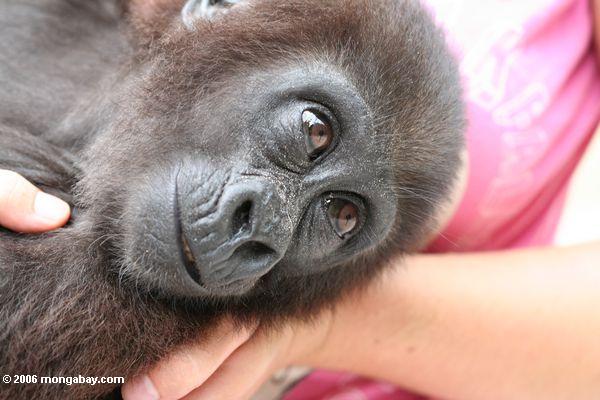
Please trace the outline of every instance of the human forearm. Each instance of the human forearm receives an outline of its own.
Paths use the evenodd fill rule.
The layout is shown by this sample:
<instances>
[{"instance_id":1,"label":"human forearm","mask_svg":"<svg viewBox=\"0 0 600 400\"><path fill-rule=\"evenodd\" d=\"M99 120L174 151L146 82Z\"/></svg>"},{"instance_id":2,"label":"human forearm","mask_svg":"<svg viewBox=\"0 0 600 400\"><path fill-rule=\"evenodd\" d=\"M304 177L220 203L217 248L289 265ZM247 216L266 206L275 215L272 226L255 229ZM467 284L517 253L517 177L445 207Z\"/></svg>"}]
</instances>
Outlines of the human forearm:
<instances>
[{"instance_id":1,"label":"human forearm","mask_svg":"<svg viewBox=\"0 0 600 400\"><path fill-rule=\"evenodd\" d=\"M338 309L326 342L318 351L303 361L321 367L348 370L389 380L400 385L447 398L466 399L529 399L552 398L579 399L596 398L600 390L600 244L596 243L585 247L467 255L421 256L410 259L363 295L345 301Z\"/></svg>"}]
</instances>

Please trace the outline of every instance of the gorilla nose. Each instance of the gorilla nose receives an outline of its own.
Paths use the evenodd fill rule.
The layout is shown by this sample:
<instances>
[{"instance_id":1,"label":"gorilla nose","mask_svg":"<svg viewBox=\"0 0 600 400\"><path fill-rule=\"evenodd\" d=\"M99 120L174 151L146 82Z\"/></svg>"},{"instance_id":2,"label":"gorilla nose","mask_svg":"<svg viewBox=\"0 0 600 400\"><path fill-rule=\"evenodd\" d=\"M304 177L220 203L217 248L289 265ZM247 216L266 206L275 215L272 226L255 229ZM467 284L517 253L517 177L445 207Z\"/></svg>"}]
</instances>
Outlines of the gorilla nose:
<instances>
[{"instance_id":1,"label":"gorilla nose","mask_svg":"<svg viewBox=\"0 0 600 400\"><path fill-rule=\"evenodd\" d=\"M198 283L214 295L242 294L251 288L258 280L272 269L283 256L287 249L292 234L290 224L282 221L282 202L274 185L258 179L226 185L214 213L191 224L192 228L185 233L190 236L185 244L194 258L195 268L190 274Z\"/></svg>"}]
</instances>

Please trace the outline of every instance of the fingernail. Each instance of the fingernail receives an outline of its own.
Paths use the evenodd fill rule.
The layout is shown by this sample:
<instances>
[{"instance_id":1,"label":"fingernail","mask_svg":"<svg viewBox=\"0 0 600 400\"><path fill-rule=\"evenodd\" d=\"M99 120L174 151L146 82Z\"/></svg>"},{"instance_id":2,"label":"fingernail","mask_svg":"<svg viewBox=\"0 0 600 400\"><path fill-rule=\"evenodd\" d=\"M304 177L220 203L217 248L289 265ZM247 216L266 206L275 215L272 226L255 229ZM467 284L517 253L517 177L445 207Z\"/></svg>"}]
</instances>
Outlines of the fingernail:
<instances>
[{"instance_id":1,"label":"fingernail","mask_svg":"<svg viewBox=\"0 0 600 400\"><path fill-rule=\"evenodd\" d=\"M154 385L150 379L147 375L142 375L131 382L126 392L126 397L123 397L127 400L159 400L160 397L158 392Z\"/></svg>"},{"instance_id":2,"label":"fingernail","mask_svg":"<svg viewBox=\"0 0 600 400\"><path fill-rule=\"evenodd\" d=\"M69 207L67 203L58 198L42 192L38 192L34 201L34 210L35 214L45 219L53 221L62 220L69 214Z\"/></svg>"}]
</instances>

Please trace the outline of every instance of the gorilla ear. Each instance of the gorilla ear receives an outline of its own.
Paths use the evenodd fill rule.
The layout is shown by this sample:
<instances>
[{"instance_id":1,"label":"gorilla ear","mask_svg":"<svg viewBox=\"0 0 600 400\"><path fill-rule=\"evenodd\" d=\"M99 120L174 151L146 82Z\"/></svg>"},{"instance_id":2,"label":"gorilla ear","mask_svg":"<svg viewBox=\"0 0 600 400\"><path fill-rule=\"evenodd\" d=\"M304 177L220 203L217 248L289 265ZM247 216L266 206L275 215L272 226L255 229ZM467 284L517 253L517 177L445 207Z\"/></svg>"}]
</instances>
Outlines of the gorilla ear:
<instances>
[{"instance_id":1,"label":"gorilla ear","mask_svg":"<svg viewBox=\"0 0 600 400\"><path fill-rule=\"evenodd\" d=\"M187 0L187 1L182 10L182 20L185 26L189 29L193 29L194 23L199 19L211 19L216 15L224 12L230 7L242 1L240 0Z\"/></svg>"}]
</instances>

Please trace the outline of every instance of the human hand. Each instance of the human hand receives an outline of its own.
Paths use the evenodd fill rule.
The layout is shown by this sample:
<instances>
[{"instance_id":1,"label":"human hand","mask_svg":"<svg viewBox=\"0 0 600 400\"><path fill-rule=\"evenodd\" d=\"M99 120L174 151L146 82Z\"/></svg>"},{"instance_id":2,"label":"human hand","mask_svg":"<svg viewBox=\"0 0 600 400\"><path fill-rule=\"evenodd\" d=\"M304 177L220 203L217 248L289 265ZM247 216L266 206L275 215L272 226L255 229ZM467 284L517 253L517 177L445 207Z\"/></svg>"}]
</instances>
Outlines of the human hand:
<instances>
[{"instance_id":1,"label":"human hand","mask_svg":"<svg viewBox=\"0 0 600 400\"><path fill-rule=\"evenodd\" d=\"M172 354L166 359L162 361L145 375L139 376L126 383L121 390L124 400L159 400L234 399L238 400L249 399L275 372L292 364L309 364L311 358L325 341L331 317L330 313L324 313L311 323L300 322L288 323L275 331L266 332L262 327L238 329L229 321L223 322L206 341L188 346Z\"/></svg>"},{"instance_id":2,"label":"human hand","mask_svg":"<svg viewBox=\"0 0 600 400\"><path fill-rule=\"evenodd\" d=\"M70 214L70 208L67 203L55 197L41 191L20 175L12 171L0 169L0 225L14 231L26 233L38 233L55 229L63 225L68 221Z\"/></svg>"}]
</instances>

